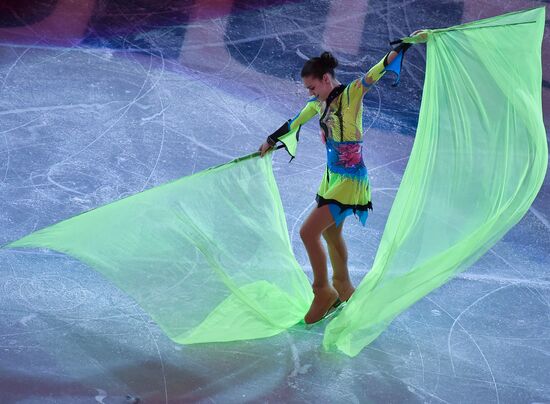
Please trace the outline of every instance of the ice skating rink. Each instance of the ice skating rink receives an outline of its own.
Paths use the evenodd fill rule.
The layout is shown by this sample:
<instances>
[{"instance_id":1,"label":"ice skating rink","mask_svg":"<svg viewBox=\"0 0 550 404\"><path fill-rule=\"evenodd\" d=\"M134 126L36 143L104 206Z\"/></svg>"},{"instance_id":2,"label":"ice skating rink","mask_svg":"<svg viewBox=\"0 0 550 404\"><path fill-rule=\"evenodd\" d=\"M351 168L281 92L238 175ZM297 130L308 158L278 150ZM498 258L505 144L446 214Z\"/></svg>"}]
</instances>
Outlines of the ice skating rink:
<instances>
[{"instance_id":1,"label":"ice skating rink","mask_svg":"<svg viewBox=\"0 0 550 404\"><path fill-rule=\"evenodd\" d=\"M0 245L74 215L257 150L265 137L298 112L309 95L300 80L300 69L307 59L329 49L341 61L336 76L343 82L350 82L379 61L389 49L388 42L423 28L440 28L540 5L543 1L328 0L315 1L38 0L26 2L6 1L0 2ZM550 181L548 176L527 215L474 265L403 312L379 338L354 358L321 351L323 326L307 330L297 327L268 339L186 346L174 344L131 298L83 263L57 252L44 250L0 250L0 403L132 403L245 403L550 403ZM365 228L351 215L343 228L349 251L349 266L355 285L369 271L413 144L422 93L426 46L418 45L408 50L399 86L391 87L392 79L383 78L364 98L364 156L372 186L374 208ZM308 256L299 237L300 225L315 206L314 197L326 164L325 146L321 143L315 118L302 128L298 156L290 165L284 149L274 152L274 172L281 195L294 254L308 276L312 277ZM543 106L546 129L550 122L550 28L547 20L543 50Z\"/></svg>"}]
</instances>

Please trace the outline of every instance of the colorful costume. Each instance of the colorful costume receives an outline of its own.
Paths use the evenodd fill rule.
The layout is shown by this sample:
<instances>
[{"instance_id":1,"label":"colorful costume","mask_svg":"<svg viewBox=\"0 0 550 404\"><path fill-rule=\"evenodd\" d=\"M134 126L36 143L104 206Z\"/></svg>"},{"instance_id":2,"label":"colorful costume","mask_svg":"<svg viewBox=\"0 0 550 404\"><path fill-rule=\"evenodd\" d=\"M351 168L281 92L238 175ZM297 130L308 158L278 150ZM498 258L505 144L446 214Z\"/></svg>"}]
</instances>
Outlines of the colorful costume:
<instances>
[{"instance_id":1,"label":"colorful costume","mask_svg":"<svg viewBox=\"0 0 550 404\"><path fill-rule=\"evenodd\" d=\"M327 166L322 180L315 197L319 207L328 204L337 227L348 215L357 214L364 227L368 214L368 209L372 210L371 193L367 168L364 163L362 153L363 135L362 131L363 97L378 80L388 71L392 71L398 74L394 86L398 84L404 53L410 44L402 44L395 49L398 54L389 65L386 65L389 52L363 76L346 85L343 84L333 89L325 101L320 101L315 97L310 98L303 109L294 118L287 121L276 131L268 137L268 141L271 145L275 145L278 139L296 128L298 137L300 127L318 113L320 117L320 133L322 142L326 145L327 157ZM366 82L366 77L370 78L371 83Z\"/></svg>"}]
</instances>

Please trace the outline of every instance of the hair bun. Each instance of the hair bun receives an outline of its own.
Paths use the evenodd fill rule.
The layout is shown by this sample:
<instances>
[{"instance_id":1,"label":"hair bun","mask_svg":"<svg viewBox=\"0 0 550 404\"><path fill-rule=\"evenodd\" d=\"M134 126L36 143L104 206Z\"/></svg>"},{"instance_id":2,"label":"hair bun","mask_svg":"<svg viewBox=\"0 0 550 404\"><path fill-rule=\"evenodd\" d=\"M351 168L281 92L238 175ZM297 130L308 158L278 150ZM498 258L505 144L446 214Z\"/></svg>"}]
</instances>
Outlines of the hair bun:
<instances>
[{"instance_id":1,"label":"hair bun","mask_svg":"<svg viewBox=\"0 0 550 404\"><path fill-rule=\"evenodd\" d=\"M332 69L336 68L338 65L338 61L330 52L326 51L321 54L320 58L322 62L327 68Z\"/></svg>"},{"instance_id":2,"label":"hair bun","mask_svg":"<svg viewBox=\"0 0 550 404\"><path fill-rule=\"evenodd\" d=\"M334 69L338 66L338 62L334 56L330 52L326 51L319 56L311 58L305 63L301 71L301 77L312 76L322 80L324 74L328 73L334 78Z\"/></svg>"}]
</instances>

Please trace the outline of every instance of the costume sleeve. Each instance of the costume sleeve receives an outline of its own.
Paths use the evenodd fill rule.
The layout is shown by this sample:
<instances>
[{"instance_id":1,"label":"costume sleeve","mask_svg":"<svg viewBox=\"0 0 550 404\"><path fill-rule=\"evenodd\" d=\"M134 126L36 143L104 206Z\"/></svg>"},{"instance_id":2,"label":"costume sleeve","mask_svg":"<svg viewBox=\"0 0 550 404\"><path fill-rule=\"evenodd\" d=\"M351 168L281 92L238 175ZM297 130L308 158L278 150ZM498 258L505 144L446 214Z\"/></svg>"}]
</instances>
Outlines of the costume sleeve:
<instances>
[{"instance_id":1,"label":"costume sleeve","mask_svg":"<svg viewBox=\"0 0 550 404\"><path fill-rule=\"evenodd\" d=\"M387 59L391 51L387 52L385 56L364 75L351 82L349 85L349 90L350 98L354 99L363 97L365 93L369 91L386 72L390 71L394 72L397 76L392 86L396 86L399 82L403 58L406 51L411 45L403 43L392 50L398 52L397 56L393 59L391 63L387 64ZM369 83L365 80L368 76L373 82Z\"/></svg>"},{"instance_id":2,"label":"costume sleeve","mask_svg":"<svg viewBox=\"0 0 550 404\"><path fill-rule=\"evenodd\" d=\"M301 111L293 118L286 121L283 125L270 135L268 136L267 141L270 145L275 145L280 138L288 133L298 129L304 124L317 114L317 110L315 107L315 102L317 99L317 97L311 97Z\"/></svg>"}]
</instances>

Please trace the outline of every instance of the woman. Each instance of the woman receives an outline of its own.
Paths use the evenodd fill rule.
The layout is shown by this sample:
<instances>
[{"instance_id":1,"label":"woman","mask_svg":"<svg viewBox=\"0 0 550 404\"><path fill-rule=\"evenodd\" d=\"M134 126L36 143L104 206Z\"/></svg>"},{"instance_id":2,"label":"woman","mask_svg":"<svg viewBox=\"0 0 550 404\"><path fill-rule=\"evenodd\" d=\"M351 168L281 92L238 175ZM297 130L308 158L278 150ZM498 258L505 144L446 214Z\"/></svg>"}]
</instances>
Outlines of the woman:
<instances>
[{"instance_id":1,"label":"woman","mask_svg":"<svg viewBox=\"0 0 550 404\"><path fill-rule=\"evenodd\" d=\"M310 308L304 318L305 323L310 324L321 320L329 311L350 298L355 289L350 279L347 266L347 249L342 234L344 219L351 214L357 214L364 227L368 214L368 209L372 210L371 195L367 170L362 157L362 99L372 86L388 71L393 71L398 75L394 85L398 83L401 69L402 57L410 45L402 43L393 50L389 52L363 76L346 85L339 82L335 77L334 70L339 62L328 52L323 52L322 56L309 59L302 68L301 75L304 86L308 89L311 97L299 114L286 122L277 130L269 136L259 149L261 157L274 147L280 137L299 127L311 119L316 113L320 115L321 139L327 149L327 166L316 196L317 207L312 211L301 227L300 234L310 259L314 275L313 289L314 298ZM333 270L332 285L328 282L326 255L321 240L321 234L326 241Z\"/></svg>"}]
</instances>

